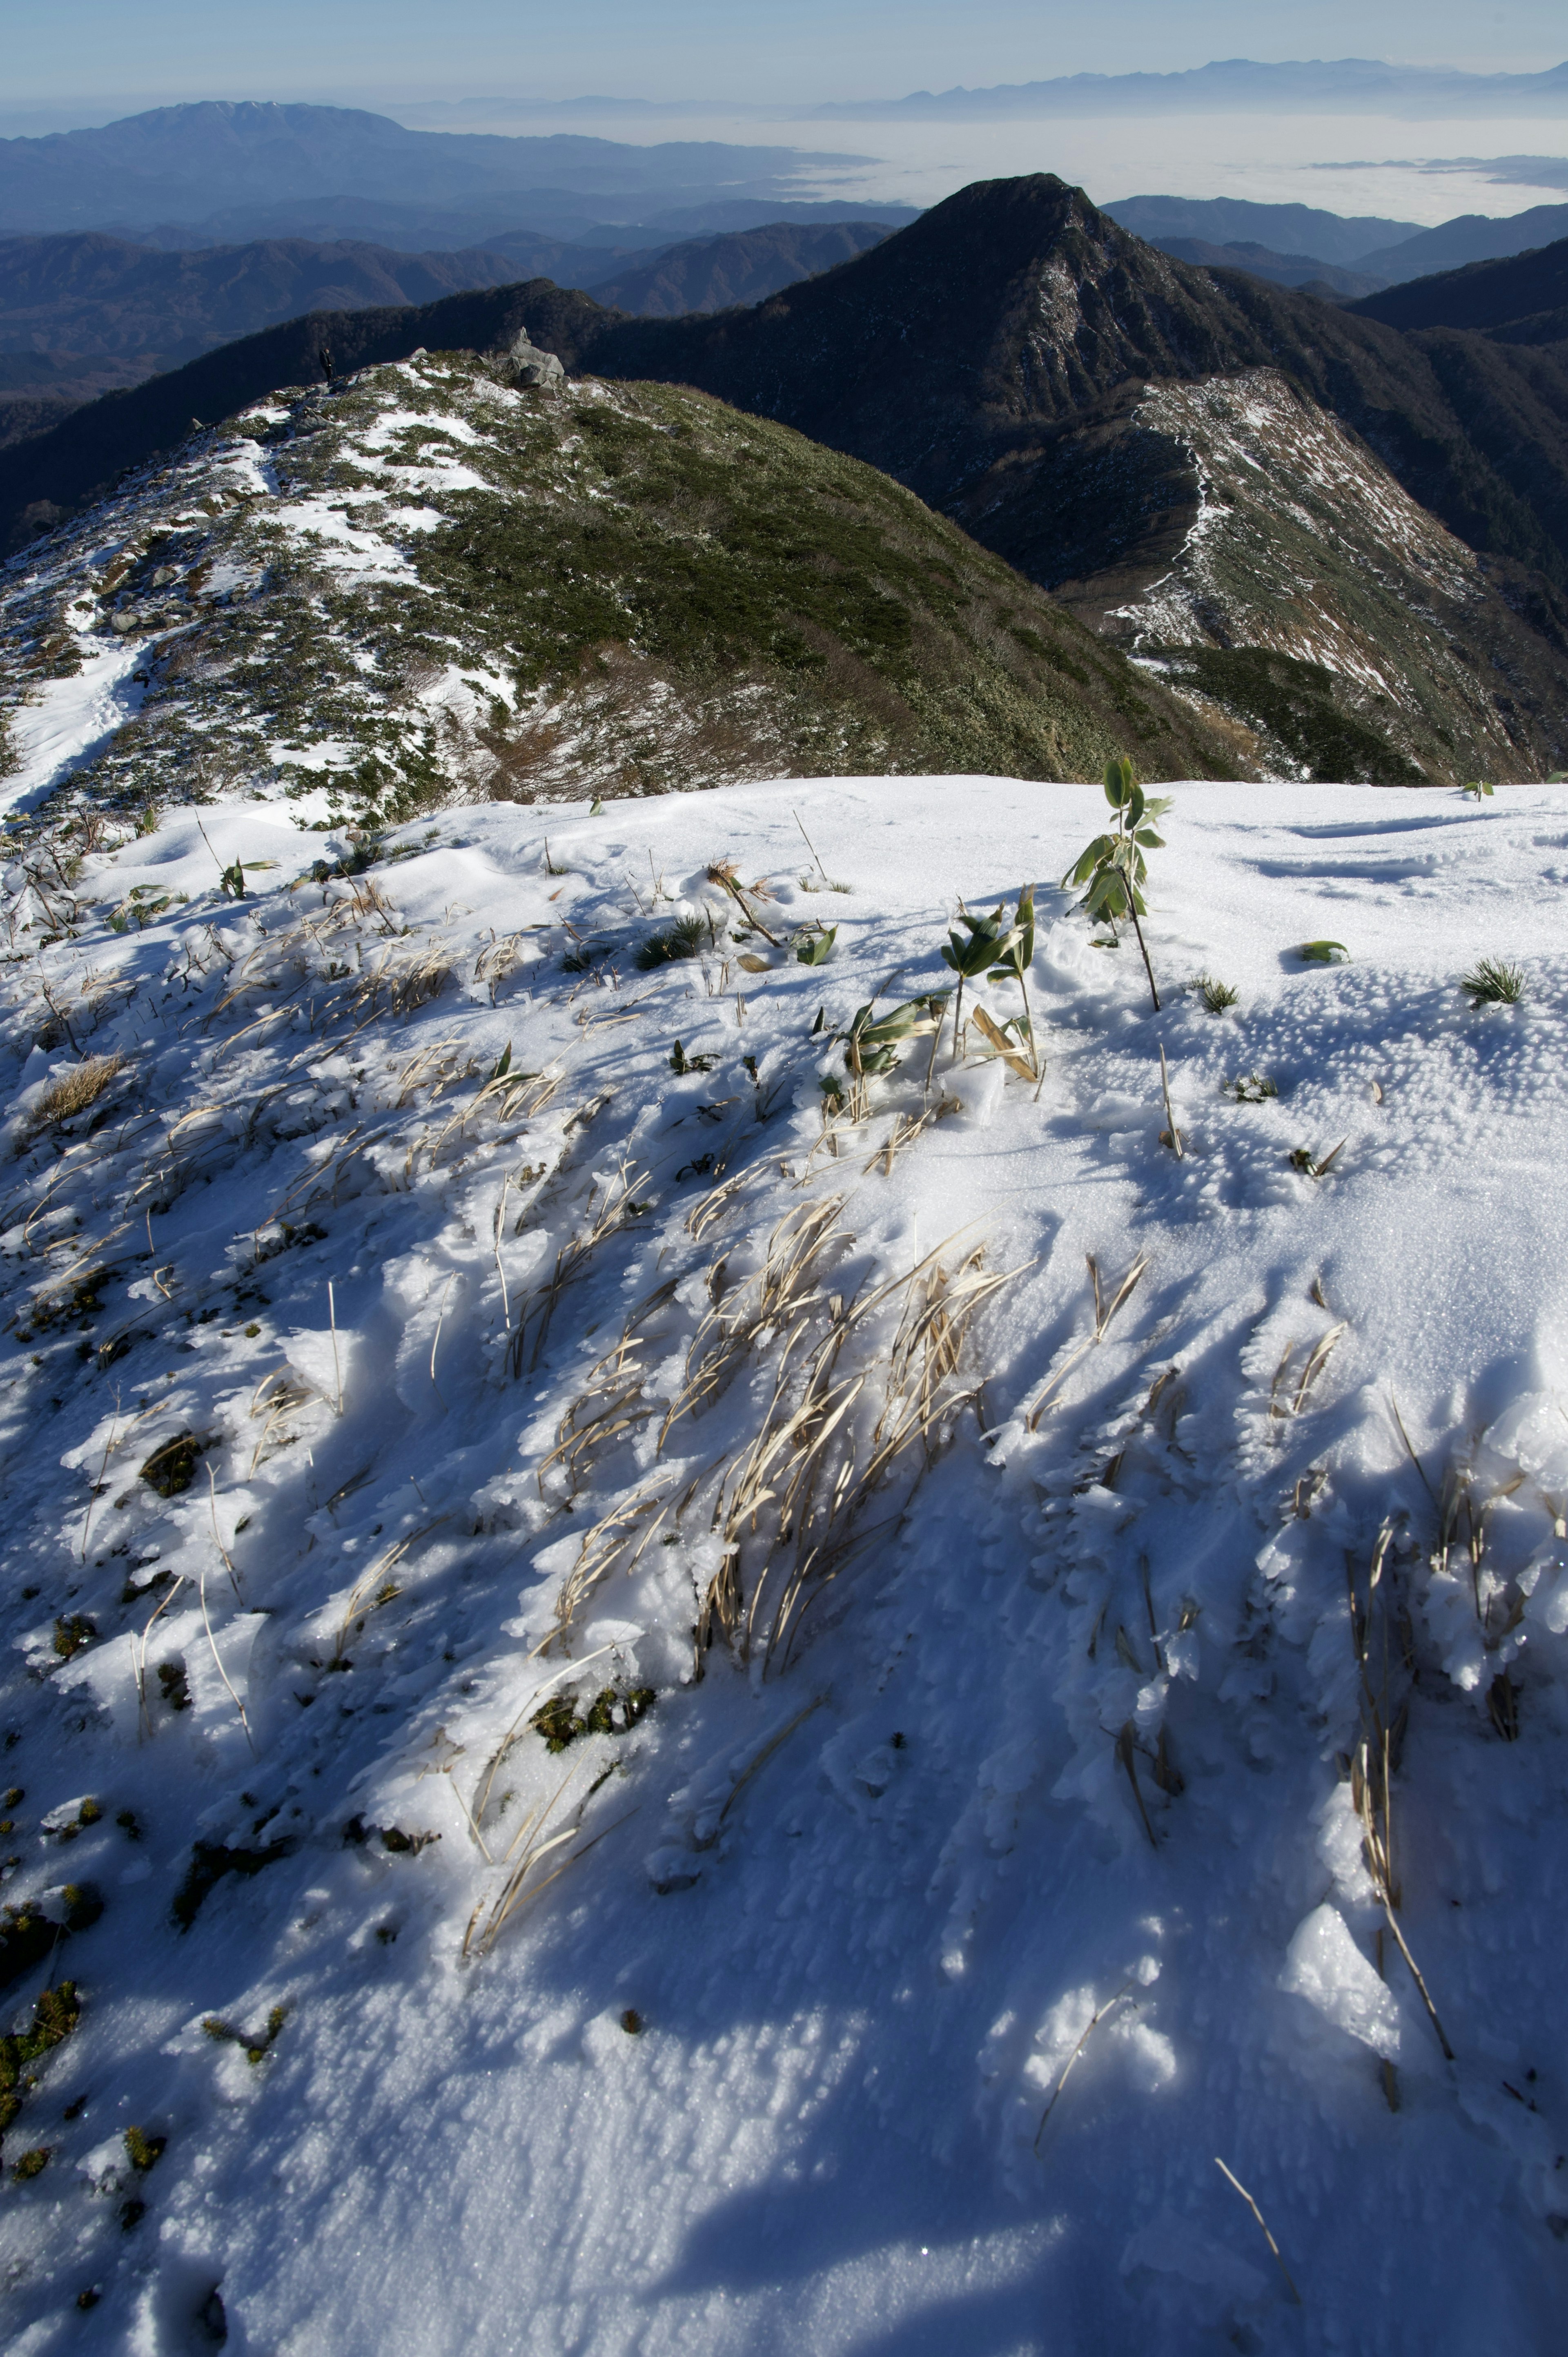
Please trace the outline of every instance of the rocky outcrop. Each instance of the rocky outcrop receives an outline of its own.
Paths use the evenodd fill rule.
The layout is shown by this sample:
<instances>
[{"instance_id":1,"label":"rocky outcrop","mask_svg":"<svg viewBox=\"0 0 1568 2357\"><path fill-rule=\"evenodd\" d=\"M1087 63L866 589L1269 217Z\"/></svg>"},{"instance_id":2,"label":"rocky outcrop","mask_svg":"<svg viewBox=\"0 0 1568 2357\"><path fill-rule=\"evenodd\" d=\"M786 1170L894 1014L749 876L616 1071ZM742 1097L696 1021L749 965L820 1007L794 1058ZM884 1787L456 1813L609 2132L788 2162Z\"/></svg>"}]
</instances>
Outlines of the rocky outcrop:
<instances>
[{"instance_id":1,"label":"rocky outcrop","mask_svg":"<svg viewBox=\"0 0 1568 2357\"><path fill-rule=\"evenodd\" d=\"M567 374L558 355L532 343L526 327L521 327L487 357L490 372L500 382L516 388L564 388Z\"/></svg>"}]
</instances>

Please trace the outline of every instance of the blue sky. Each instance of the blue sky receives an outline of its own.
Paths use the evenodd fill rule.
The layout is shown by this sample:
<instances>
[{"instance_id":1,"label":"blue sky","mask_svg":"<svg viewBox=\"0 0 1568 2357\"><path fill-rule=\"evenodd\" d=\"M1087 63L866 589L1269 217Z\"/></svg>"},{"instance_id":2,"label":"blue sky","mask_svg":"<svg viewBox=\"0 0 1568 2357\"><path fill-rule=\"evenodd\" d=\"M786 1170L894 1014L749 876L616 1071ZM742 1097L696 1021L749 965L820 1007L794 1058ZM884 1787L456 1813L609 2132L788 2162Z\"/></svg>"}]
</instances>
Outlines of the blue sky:
<instances>
[{"instance_id":1,"label":"blue sky","mask_svg":"<svg viewBox=\"0 0 1568 2357\"><path fill-rule=\"evenodd\" d=\"M506 93L544 100L585 93L765 101L897 95L910 89L1023 81L1078 70L1175 70L1217 57L1379 56L1489 70L1539 68L1568 57L1568 17L1557 0L1336 0L1288 7L1280 0L274 0L251 7L220 0L0 0L5 113L16 118L34 107L94 121L173 98L204 96L313 98L350 103Z\"/></svg>"}]
</instances>

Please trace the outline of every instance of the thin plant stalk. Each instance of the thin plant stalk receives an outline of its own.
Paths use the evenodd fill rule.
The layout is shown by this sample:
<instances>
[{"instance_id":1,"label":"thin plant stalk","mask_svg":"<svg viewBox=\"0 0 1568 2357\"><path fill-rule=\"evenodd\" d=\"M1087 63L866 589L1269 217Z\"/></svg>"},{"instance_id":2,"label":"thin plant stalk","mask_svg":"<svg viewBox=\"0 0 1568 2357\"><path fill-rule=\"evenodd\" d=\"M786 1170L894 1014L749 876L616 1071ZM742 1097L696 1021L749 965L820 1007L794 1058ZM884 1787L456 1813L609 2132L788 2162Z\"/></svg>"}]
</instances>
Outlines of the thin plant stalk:
<instances>
[{"instance_id":1,"label":"thin plant stalk","mask_svg":"<svg viewBox=\"0 0 1568 2357\"><path fill-rule=\"evenodd\" d=\"M1068 2079L1093 2033L1102 2020L1122 2002L1135 1984L1131 1978L1102 2006L1094 2012L1059 2074L1043 2112L1034 2142L1034 2149L1037 2155L1046 2126L1062 2093Z\"/></svg>"},{"instance_id":2,"label":"thin plant stalk","mask_svg":"<svg viewBox=\"0 0 1568 2357\"><path fill-rule=\"evenodd\" d=\"M338 1415L340 1420L343 1414L343 1393L336 1322L334 1288L332 1281L328 1280L329 1321L331 1335Z\"/></svg>"},{"instance_id":3,"label":"thin plant stalk","mask_svg":"<svg viewBox=\"0 0 1568 2357\"><path fill-rule=\"evenodd\" d=\"M1304 2305L1274 2238L1255 2200L1222 2159L1216 2156L1216 2165L1229 2182L1248 2205L1265 2237L1294 2305L1300 2307Z\"/></svg>"}]
</instances>

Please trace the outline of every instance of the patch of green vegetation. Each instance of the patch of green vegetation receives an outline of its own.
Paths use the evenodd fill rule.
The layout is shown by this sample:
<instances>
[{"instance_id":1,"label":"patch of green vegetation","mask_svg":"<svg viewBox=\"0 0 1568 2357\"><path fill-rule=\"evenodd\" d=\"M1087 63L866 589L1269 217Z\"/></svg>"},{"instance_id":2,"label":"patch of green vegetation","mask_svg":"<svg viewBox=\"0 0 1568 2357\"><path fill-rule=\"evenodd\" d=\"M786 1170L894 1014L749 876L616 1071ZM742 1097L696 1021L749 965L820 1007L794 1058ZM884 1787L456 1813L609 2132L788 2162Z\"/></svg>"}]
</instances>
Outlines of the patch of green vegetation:
<instances>
[{"instance_id":1,"label":"patch of green vegetation","mask_svg":"<svg viewBox=\"0 0 1568 2357\"><path fill-rule=\"evenodd\" d=\"M10 2128L20 2110L24 2093L34 2082L22 2076L27 2065L38 2061L68 2039L77 2026L81 2010L76 1983L68 1980L41 1993L35 2002L33 2023L27 2030L0 2037L0 2137Z\"/></svg>"},{"instance_id":2,"label":"patch of green vegetation","mask_svg":"<svg viewBox=\"0 0 1568 2357\"><path fill-rule=\"evenodd\" d=\"M28 1310L28 1328L19 1330L18 1340L24 1343L59 1323L87 1320L102 1308L101 1293L113 1280L114 1271L100 1267L75 1280L67 1291L35 1297Z\"/></svg>"},{"instance_id":3,"label":"patch of green vegetation","mask_svg":"<svg viewBox=\"0 0 1568 2357\"><path fill-rule=\"evenodd\" d=\"M1268 733L1316 780L1398 785L1424 783L1424 773L1377 729L1343 708L1336 694L1337 678L1326 667L1262 648L1216 648L1193 646L1166 651L1165 660L1172 678L1195 688Z\"/></svg>"},{"instance_id":4,"label":"patch of green vegetation","mask_svg":"<svg viewBox=\"0 0 1568 2357\"><path fill-rule=\"evenodd\" d=\"M242 2049L249 2062L253 2066L259 2065L267 2056L286 2023L288 2008L281 2005L271 2007L264 2030L259 2037L252 2038L216 2016L204 2017L202 2029L214 2042L233 2044Z\"/></svg>"},{"instance_id":5,"label":"patch of green vegetation","mask_svg":"<svg viewBox=\"0 0 1568 2357\"><path fill-rule=\"evenodd\" d=\"M629 1689L609 1686L600 1691L585 1712L578 1713L575 1695L554 1695L535 1713L530 1722L544 1738L547 1749L556 1754L585 1735L621 1735L631 1729L652 1707L656 1700L655 1689L643 1687Z\"/></svg>"},{"instance_id":6,"label":"patch of green vegetation","mask_svg":"<svg viewBox=\"0 0 1568 2357\"><path fill-rule=\"evenodd\" d=\"M88 1616L80 1613L56 1619L52 1641L54 1652L63 1660L69 1660L93 1641L98 1634L96 1623Z\"/></svg>"},{"instance_id":7,"label":"patch of green vegetation","mask_svg":"<svg viewBox=\"0 0 1568 2357\"><path fill-rule=\"evenodd\" d=\"M1484 1006L1518 1006L1526 996L1522 970L1516 965L1489 957L1482 957L1462 978L1460 987L1471 999L1472 1008L1477 1010Z\"/></svg>"},{"instance_id":8,"label":"patch of green vegetation","mask_svg":"<svg viewBox=\"0 0 1568 2357\"><path fill-rule=\"evenodd\" d=\"M27 2181L39 2175L47 2165L51 2156L51 2148L39 2147L24 2153L15 2165L12 2173L16 2181Z\"/></svg>"},{"instance_id":9,"label":"patch of green vegetation","mask_svg":"<svg viewBox=\"0 0 1568 2357\"><path fill-rule=\"evenodd\" d=\"M139 2174L145 2175L154 2168L166 2147L167 2138L161 2135L149 2136L139 2126L132 2125L125 2129L124 2138L131 2166Z\"/></svg>"},{"instance_id":10,"label":"patch of green vegetation","mask_svg":"<svg viewBox=\"0 0 1568 2357\"><path fill-rule=\"evenodd\" d=\"M637 964L641 970L652 970L671 963L697 957L712 930L700 916L690 915L678 918L672 925L644 939L637 952Z\"/></svg>"},{"instance_id":11,"label":"patch of green vegetation","mask_svg":"<svg viewBox=\"0 0 1568 2357\"><path fill-rule=\"evenodd\" d=\"M403 567L352 582L328 558L327 534L285 530L262 497L149 531L138 558L87 578L102 607L123 593L158 606L154 572L174 562L191 595L149 654L142 707L71 780L71 798L125 813L241 791L326 791L334 813L392 823L456 790L526 801L541 793L641 794L787 772L993 771L1044 779L1090 774L1129 733L1151 773L1234 775L1221 741L1007 565L886 477L787 429L682 387L616 383L519 411L470 357L366 372L328 404L297 398L287 421L263 429L284 500L326 496L384 539ZM467 717L424 692L454 668L512 681L487 720ZM403 471L455 454L443 417L463 421L462 465L489 487L451 490ZM360 439L394 406L423 413L392 447L392 474L372 471ZM342 748L328 770L306 766L306 748L328 739ZM209 590L219 566L233 584L220 601Z\"/></svg>"},{"instance_id":12,"label":"patch of green vegetation","mask_svg":"<svg viewBox=\"0 0 1568 2357\"><path fill-rule=\"evenodd\" d=\"M1276 1099L1278 1095L1277 1084L1271 1077L1254 1072L1239 1078L1229 1084L1229 1092L1238 1103L1259 1103Z\"/></svg>"},{"instance_id":13,"label":"patch of green vegetation","mask_svg":"<svg viewBox=\"0 0 1568 2357\"><path fill-rule=\"evenodd\" d=\"M72 1819L54 1828L55 1839L64 1845L77 1838L81 1831L101 1821L102 1813L101 1806L94 1798L87 1797L81 1802L77 1815Z\"/></svg>"},{"instance_id":14,"label":"patch of green vegetation","mask_svg":"<svg viewBox=\"0 0 1568 2357\"><path fill-rule=\"evenodd\" d=\"M202 1446L194 1434L187 1429L161 1445L140 1467L139 1475L160 1498L169 1499L189 1489Z\"/></svg>"},{"instance_id":15,"label":"patch of green vegetation","mask_svg":"<svg viewBox=\"0 0 1568 2357\"><path fill-rule=\"evenodd\" d=\"M1137 712L1145 726L1158 718L1130 670L993 558L889 479L795 433L673 387L618 384L613 401L583 400L480 456L497 487L447 498L448 530L420 535L410 559L467 629L479 630L527 691L593 694L640 668L701 705L695 734L723 738L747 694L773 757L811 772L857 759L873 769L987 768L1029 776L1071 775L1110 750L1108 716L1062 685L1064 673ZM631 761L630 791L694 780L661 770L659 747ZM1064 651L1081 642L1096 678ZM721 757L723 742L689 749Z\"/></svg>"}]
</instances>

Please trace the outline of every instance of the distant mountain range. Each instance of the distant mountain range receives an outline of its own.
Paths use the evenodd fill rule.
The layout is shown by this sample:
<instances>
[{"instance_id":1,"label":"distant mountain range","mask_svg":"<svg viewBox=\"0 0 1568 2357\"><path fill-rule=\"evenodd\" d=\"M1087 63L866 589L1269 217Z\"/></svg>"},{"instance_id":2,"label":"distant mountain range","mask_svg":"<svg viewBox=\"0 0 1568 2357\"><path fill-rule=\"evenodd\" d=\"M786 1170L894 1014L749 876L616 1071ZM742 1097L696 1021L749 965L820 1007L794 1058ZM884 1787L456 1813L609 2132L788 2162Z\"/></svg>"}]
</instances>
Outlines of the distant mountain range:
<instances>
[{"instance_id":1,"label":"distant mountain range","mask_svg":"<svg viewBox=\"0 0 1568 2357\"><path fill-rule=\"evenodd\" d=\"M429 306L311 316L229 345L0 454L0 526L16 539L85 504L119 474L180 443L193 418L219 419L277 389L318 380L324 340L338 374L427 348L489 350L525 327L575 372L692 385L882 468L1237 730L1241 761L1288 759L1338 775L1532 774L1568 754L1568 345L1434 322L1409 330L1245 274L1182 264L1141 242L1058 179L1038 177L972 186L859 257L747 308L714 317L635 318L546 281L449 296ZM1499 299L1509 324L1536 295L1523 282Z\"/></svg>"},{"instance_id":2,"label":"distant mountain range","mask_svg":"<svg viewBox=\"0 0 1568 2357\"><path fill-rule=\"evenodd\" d=\"M1201 199L1143 194L1110 203L1101 209L1121 225L1146 242L1162 246L1167 239L1183 238L1208 241L1220 246L1240 241L1351 268L1367 253L1423 233L1420 224L1380 217L1347 217L1299 203L1270 204L1238 199Z\"/></svg>"},{"instance_id":3,"label":"distant mountain range","mask_svg":"<svg viewBox=\"0 0 1568 2357\"><path fill-rule=\"evenodd\" d=\"M1394 284L1459 267L1473 262L1504 258L1527 250L1541 248L1568 235L1568 203L1552 206L1537 206L1513 216L1498 218L1473 214L1461 216L1410 238L1364 254L1357 266Z\"/></svg>"},{"instance_id":4,"label":"distant mountain range","mask_svg":"<svg viewBox=\"0 0 1568 2357\"><path fill-rule=\"evenodd\" d=\"M129 224L212 224L219 239L302 232L297 220L279 219L278 208L308 208L317 234L375 233L373 219L351 219L343 208L390 206L414 223L450 215L453 234L438 240L421 231L420 243L485 243L492 231L526 227L570 234L575 228L671 217L675 230L719 230L757 225L756 220L690 219L714 205L766 206L765 220L802 196L802 175L868 162L863 157L713 142L671 142L639 146L568 133L533 137L409 130L386 117L350 108L211 101L153 110L101 127L0 141L0 231L14 234Z\"/></svg>"},{"instance_id":5,"label":"distant mountain range","mask_svg":"<svg viewBox=\"0 0 1568 2357\"><path fill-rule=\"evenodd\" d=\"M507 234L497 248L409 254L360 242L265 241L236 247L155 251L94 232L0 241L0 447L50 429L73 408L172 369L204 351L301 314L421 303L457 288L494 286L544 275L564 285L598 289L604 302L634 313L665 317L756 302L790 283L867 249L890 231L882 223L854 222L815 226L779 223L729 235L647 247L577 247L521 231Z\"/></svg>"},{"instance_id":6,"label":"distant mountain range","mask_svg":"<svg viewBox=\"0 0 1568 2357\"><path fill-rule=\"evenodd\" d=\"M784 285L865 250L888 231L882 225L858 224L811 228L779 224L741 234L644 248L580 248L516 231L499 249L405 253L362 242L263 242L231 247L160 253L94 232L0 240L0 356L138 356L156 368L169 367L273 323L312 311L426 303L461 288L499 285L544 275L587 289L609 283L605 300L636 312L706 311L762 298Z\"/></svg>"},{"instance_id":7,"label":"distant mountain range","mask_svg":"<svg viewBox=\"0 0 1568 2357\"><path fill-rule=\"evenodd\" d=\"M1438 118L1508 114L1559 115L1568 112L1568 62L1539 73L1477 74L1452 69L1403 66L1379 60L1345 59L1271 63L1234 59L1172 73L1080 74L982 90L954 89L940 93L918 91L898 100L822 103L801 113L822 120L874 120L880 117L1091 114L1258 111L1279 113L1364 113Z\"/></svg>"},{"instance_id":8,"label":"distant mountain range","mask_svg":"<svg viewBox=\"0 0 1568 2357\"><path fill-rule=\"evenodd\" d=\"M453 291L542 277L597 294L606 306L665 317L757 302L797 280L864 251L913 213L890 206L884 220L865 218L862 208L799 202L770 221L764 203L726 198L695 210L701 218L738 218L748 226L699 238L589 222L580 241L516 227L468 246L453 242L457 213L358 197L231 209L221 219L294 224L294 232L214 242L209 224L165 223L132 238L94 231L0 239L0 444L46 428L71 405L136 382L221 344L306 312L427 303ZM1467 216L1433 231L1380 217L1348 219L1306 206L1139 196L1107 208L1112 218L1174 257L1353 301L1410 276L1484 254L1506 253L1568 231L1568 207L1539 207L1504 221ZM391 220L390 241L329 234L335 215ZM211 127L200 109L181 112L176 132L205 136ZM435 221L437 242L422 251L409 228Z\"/></svg>"},{"instance_id":9,"label":"distant mountain range","mask_svg":"<svg viewBox=\"0 0 1568 2357\"><path fill-rule=\"evenodd\" d=\"M354 194L227 208L196 221L106 221L93 225L133 242L171 252L276 239L328 242L360 240L400 251L420 252L478 248L510 252L512 240L553 239L575 250L649 251L690 237L736 233L783 222L809 228L865 221L900 226L918 217L918 208L871 200L814 200L719 196L693 204L628 204L613 195L593 199L547 189L464 207L402 203Z\"/></svg>"},{"instance_id":10,"label":"distant mountain range","mask_svg":"<svg viewBox=\"0 0 1568 2357\"><path fill-rule=\"evenodd\" d=\"M1271 205L1233 199L1203 199L1141 195L1103 208L1121 226L1182 260L1216 260L1219 247L1231 249L1231 266L1252 267L1286 284L1304 283L1277 265L1316 258L1384 285L1545 245L1568 234L1568 206L1538 206L1508 217L1464 215L1425 231L1416 224L1370 217L1348 218L1301 205ZM1210 243L1215 255L1194 253L1194 243ZM1337 291L1357 294L1373 291L1369 284ZM1242 247L1253 249L1251 264L1240 259Z\"/></svg>"}]
</instances>

